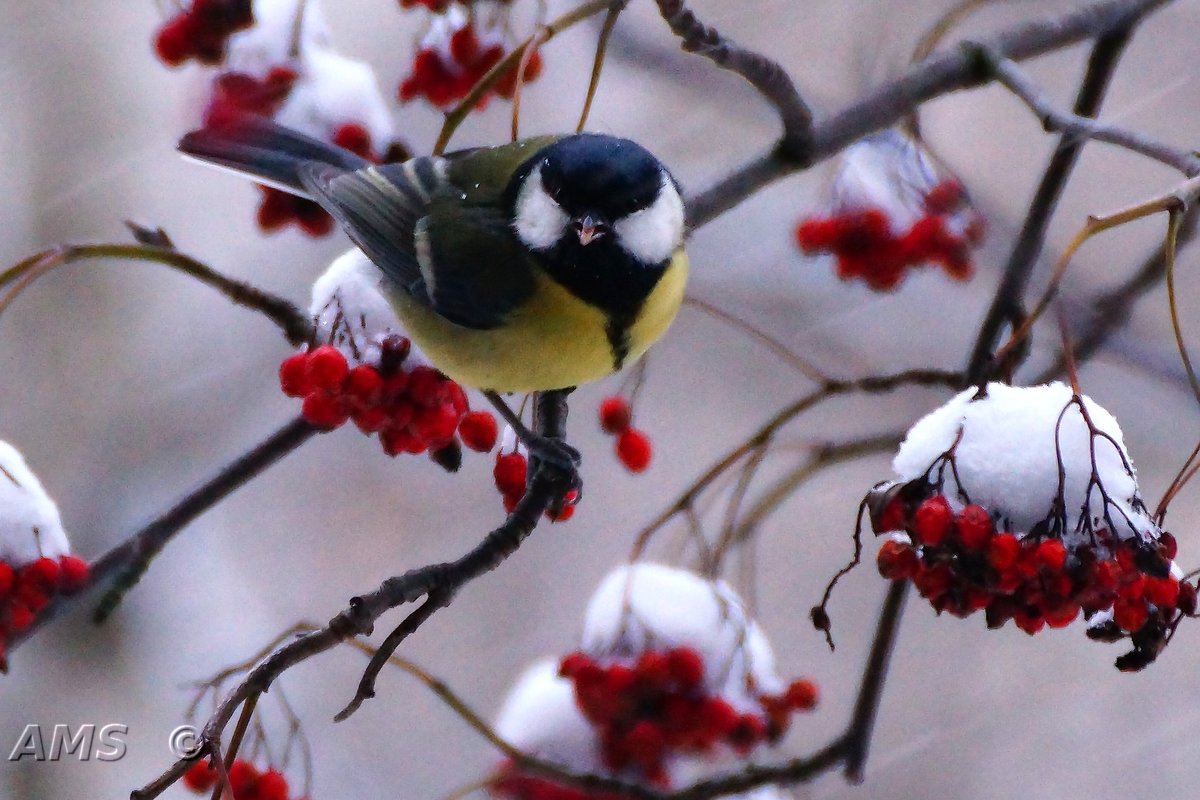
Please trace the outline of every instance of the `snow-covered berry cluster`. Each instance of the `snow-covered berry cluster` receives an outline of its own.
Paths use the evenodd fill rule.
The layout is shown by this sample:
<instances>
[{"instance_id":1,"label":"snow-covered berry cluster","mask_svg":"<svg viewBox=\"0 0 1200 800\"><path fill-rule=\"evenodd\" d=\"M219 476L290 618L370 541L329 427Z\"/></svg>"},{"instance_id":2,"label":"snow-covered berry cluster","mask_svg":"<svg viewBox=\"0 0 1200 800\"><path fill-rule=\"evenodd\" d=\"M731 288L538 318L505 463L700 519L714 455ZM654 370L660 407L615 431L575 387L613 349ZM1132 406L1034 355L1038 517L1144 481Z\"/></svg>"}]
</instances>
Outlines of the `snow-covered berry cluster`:
<instances>
[{"instance_id":1,"label":"snow-covered berry cluster","mask_svg":"<svg viewBox=\"0 0 1200 800\"><path fill-rule=\"evenodd\" d=\"M70 554L70 546L56 505L18 451L8 443L0 442L0 671L7 670L6 647L10 636L28 629L56 595L73 593L85 588L89 579L89 565L83 559Z\"/></svg>"},{"instance_id":2,"label":"snow-covered berry cluster","mask_svg":"<svg viewBox=\"0 0 1200 800\"><path fill-rule=\"evenodd\" d=\"M525 495L529 467L528 452L524 445L520 443L511 427L506 426L493 470L494 483L502 498L505 510L510 513ZM552 522L563 522L568 520L574 515L575 507L579 499L579 492L571 489L564 498L561 509L548 508L545 513L546 518Z\"/></svg>"},{"instance_id":3,"label":"snow-covered berry cluster","mask_svg":"<svg viewBox=\"0 0 1200 800\"><path fill-rule=\"evenodd\" d=\"M651 440L645 432L632 426L632 408L628 400L618 394L603 399L598 410L600 426L604 432L616 437L615 450L618 458L627 469L635 473L643 472L649 467L653 451Z\"/></svg>"},{"instance_id":4,"label":"snow-covered berry cluster","mask_svg":"<svg viewBox=\"0 0 1200 800\"><path fill-rule=\"evenodd\" d=\"M430 365L405 335L380 283L387 279L359 250L340 256L314 285L312 311L316 331L314 344L284 359L278 372L281 386L286 395L303 399L302 416L322 430L332 430L351 420L367 435L377 434L384 451L390 455L429 452L436 462L453 471L461 462L461 445L486 453L496 445L496 422L488 411L471 411L466 393L461 386Z\"/></svg>"},{"instance_id":5,"label":"snow-covered berry cluster","mask_svg":"<svg viewBox=\"0 0 1200 800\"><path fill-rule=\"evenodd\" d=\"M524 752L575 771L610 775L662 790L675 789L744 760L758 747L776 741L788 728L793 712L814 709L818 693L812 681L800 680L787 685L776 674L770 646L758 625L746 615L744 605L726 584L660 565L640 564L617 569L604 580L589 604L581 648L556 662L547 659L532 666L510 693L497 722L497 733ZM617 800L611 794L589 794L522 771L510 761L500 765L491 788L494 796L518 800Z\"/></svg>"},{"instance_id":6,"label":"snow-covered berry cluster","mask_svg":"<svg viewBox=\"0 0 1200 800\"><path fill-rule=\"evenodd\" d=\"M228 768L229 785L228 790L232 795L233 800L288 800L291 796L288 781L282 773L272 768L261 770L248 760L236 759ZM216 785L220 774L211 765L206 758L197 762L185 772L182 781L187 788L198 794L208 794Z\"/></svg>"},{"instance_id":7,"label":"snow-covered berry cluster","mask_svg":"<svg viewBox=\"0 0 1200 800\"><path fill-rule=\"evenodd\" d=\"M512 50L513 38L509 29L508 10L505 4L478 2L465 9L462 5L432 4L443 6L431 19L429 28L421 40L413 60L412 71L400 84L398 95L402 103L423 97L432 105L443 108L449 107L466 96L479 80ZM495 84L493 92L510 99L516 91L519 65L515 64ZM542 71L542 58L535 50L529 57L522 78L526 84L536 79ZM480 109L486 105L488 98L486 94L478 100Z\"/></svg>"},{"instance_id":8,"label":"snow-covered berry cluster","mask_svg":"<svg viewBox=\"0 0 1200 800\"><path fill-rule=\"evenodd\" d=\"M406 149L395 141L391 112L369 65L343 56L334 51L318 0L254 0L252 24L229 37L218 56L205 62L218 68L205 74L201 122L206 127L231 126L246 115L265 116L317 139L342 146L371 161L397 161L409 157ZM262 230L270 232L294 225L303 232L318 238L334 231L335 221L316 203L264 185L256 220Z\"/></svg>"},{"instance_id":9,"label":"snow-covered berry cluster","mask_svg":"<svg viewBox=\"0 0 1200 800\"><path fill-rule=\"evenodd\" d=\"M191 59L211 65L220 63L225 57L228 40L232 35L253 25L254 17L251 0L193 0L190 6L181 10L162 25L155 35L154 46L156 54L169 66L178 66Z\"/></svg>"},{"instance_id":10,"label":"snow-covered berry cluster","mask_svg":"<svg viewBox=\"0 0 1200 800\"><path fill-rule=\"evenodd\" d=\"M837 260L837 275L844 280L860 279L877 292L896 288L908 270L927 264L939 265L953 278L964 280L972 274L971 249L980 243L983 233L983 220L974 210L961 183L953 177L941 177L919 144L895 129L868 136L845 150L835 182L830 213L801 220L796 230L796 242L805 254L832 254Z\"/></svg>"},{"instance_id":11,"label":"snow-covered berry cluster","mask_svg":"<svg viewBox=\"0 0 1200 800\"><path fill-rule=\"evenodd\" d=\"M989 627L1000 627L1010 620L1028 634L1069 625L1081 614L1089 621L1091 637L1105 640L1130 639L1134 649L1116 660L1122 670L1137 670L1154 660L1183 616L1196 613L1197 591L1175 567L1176 543L1146 512L1117 421L1093 401L1058 383L1018 389L1000 384L965 391L912 427L893 464L899 480L874 489L867 500L874 532L888 535L876 556L880 573L891 580L910 580L935 610L965 617L983 610Z\"/></svg>"}]
</instances>

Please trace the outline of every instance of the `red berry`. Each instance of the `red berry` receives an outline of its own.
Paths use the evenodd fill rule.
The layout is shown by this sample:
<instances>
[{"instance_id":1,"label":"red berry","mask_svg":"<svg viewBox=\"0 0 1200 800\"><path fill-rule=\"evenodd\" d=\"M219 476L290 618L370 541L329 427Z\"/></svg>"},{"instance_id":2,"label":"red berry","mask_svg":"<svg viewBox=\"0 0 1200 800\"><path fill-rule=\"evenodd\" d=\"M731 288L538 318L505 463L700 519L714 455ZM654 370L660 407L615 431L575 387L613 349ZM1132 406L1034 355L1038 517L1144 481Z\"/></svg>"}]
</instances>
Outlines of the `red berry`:
<instances>
[{"instance_id":1,"label":"red berry","mask_svg":"<svg viewBox=\"0 0 1200 800\"><path fill-rule=\"evenodd\" d=\"M335 392L341 389L349 373L349 367L345 356L336 348L327 344L318 347L310 353L307 362L306 375L310 383L315 387L330 392Z\"/></svg>"},{"instance_id":2,"label":"red berry","mask_svg":"<svg viewBox=\"0 0 1200 800\"><path fill-rule=\"evenodd\" d=\"M388 455L395 456L401 453L419 454L424 452L428 447L427 443L420 439L407 428L389 427L379 433L381 446Z\"/></svg>"},{"instance_id":3,"label":"red berry","mask_svg":"<svg viewBox=\"0 0 1200 800\"><path fill-rule=\"evenodd\" d=\"M642 653L639 657L634 668L639 680L645 684L657 688L662 688L671 681L671 673L669 659L665 653L655 650L649 650Z\"/></svg>"},{"instance_id":4,"label":"red berry","mask_svg":"<svg viewBox=\"0 0 1200 800\"><path fill-rule=\"evenodd\" d=\"M209 764L207 760L201 760L192 765L184 774L182 779L185 786L195 792L200 793L207 792L213 788L219 776L218 771Z\"/></svg>"},{"instance_id":5,"label":"red berry","mask_svg":"<svg viewBox=\"0 0 1200 800\"><path fill-rule=\"evenodd\" d=\"M279 373L280 386L285 394L290 397L304 397L312 391L312 386L307 375L308 353L300 352L288 357L280 364Z\"/></svg>"},{"instance_id":6,"label":"red berry","mask_svg":"<svg viewBox=\"0 0 1200 800\"><path fill-rule=\"evenodd\" d=\"M66 555L60 558L59 563L62 576L62 584L64 591L73 592L82 589L88 581L90 570L88 563L79 557L71 555Z\"/></svg>"},{"instance_id":7,"label":"red berry","mask_svg":"<svg viewBox=\"0 0 1200 800\"><path fill-rule=\"evenodd\" d=\"M325 430L332 430L343 424L349 419L350 413L346 405L338 398L324 393L314 392L304 399L301 412L304 419L315 427Z\"/></svg>"},{"instance_id":8,"label":"red berry","mask_svg":"<svg viewBox=\"0 0 1200 800\"><path fill-rule=\"evenodd\" d=\"M571 678L575 677L583 668L596 665L594 660L584 652L580 651L574 651L563 658L560 663L559 674L564 677Z\"/></svg>"},{"instance_id":9,"label":"red berry","mask_svg":"<svg viewBox=\"0 0 1200 800\"><path fill-rule=\"evenodd\" d=\"M616 446L617 455L626 468L635 473L639 473L647 469L651 460L652 448L650 440L645 433L635 428L628 428L619 435Z\"/></svg>"},{"instance_id":10,"label":"red berry","mask_svg":"<svg viewBox=\"0 0 1200 800\"><path fill-rule=\"evenodd\" d=\"M526 457L518 452L503 454L498 454L493 472L494 479L497 487L502 494L523 496L526 488L526 478L528 466Z\"/></svg>"},{"instance_id":11,"label":"red berry","mask_svg":"<svg viewBox=\"0 0 1200 800\"><path fill-rule=\"evenodd\" d=\"M414 434L431 447L437 448L448 442L454 435L459 422L459 415L448 403L432 407L422 408L417 412L410 426Z\"/></svg>"},{"instance_id":12,"label":"red berry","mask_svg":"<svg viewBox=\"0 0 1200 800\"><path fill-rule=\"evenodd\" d=\"M447 399L443 387L445 379L437 369L423 365L418 365L413 368L408 376L408 385L407 392L413 403L429 407L438 406Z\"/></svg>"},{"instance_id":13,"label":"red berry","mask_svg":"<svg viewBox=\"0 0 1200 800\"><path fill-rule=\"evenodd\" d=\"M458 432L464 444L469 448L478 452L490 452L494 447L498 438L498 425L493 415L486 411L474 411L466 414L459 423Z\"/></svg>"},{"instance_id":14,"label":"red berry","mask_svg":"<svg viewBox=\"0 0 1200 800\"><path fill-rule=\"evenodd\" d=\"M801 679L792 682L788 687L785 698L789 707L798 711L806 711L816 707L819 696L816 684L806 679Z\"/></svg>"},{"instance_id":15,"label":"red berry","mask_svg":"<svg viewBox=\"0 0 1200 800\"><path fill-rule=\"evenodd\" d=\"M919 565L918 555L912 546L900 541L888 540L881 545L877 558L877 566L882 577L891 580L903 580L912 578L915 574Z\"/></svg>"},{"instance_id":16,"label":"red berry","mask_svg":"<svg viewBox=\"0 0 1200 800\"><path fill-rule=\"evenodd\" d=\"M729 734L728 739L733 748L741 755L745 755L758 744L766 739L766 724L761 717L751 714L741 716L736 726Z\"/></svg>"},{"instance_id":17,"label":"red berry","mask_svg":"<svg viewBox=\"0 0 1200 800\"><path fill-rule=\"evenodd\" d=\"M986 509L977 504L969 504L957 516L955 520L955 527L958 538L964 547L970 550L981 550L986 546L994 531L991 518Z\"/></svg>"},{"instance_id":18,"label":"red berry","mask_svg":"<svg viewBox=\"0 0 1200 800\"><path fill-rule=\"evenodd\" d=\"M988 560L992 567L999 571L1005 571L1016 566L1021 550L1020 542L1012 533L1002 533L993 537L988 546Z\"/></svg>"},{"instance_id":19,"label":"red berry","mask_svg":"<svg viewBox=\"0 0 1200 800\"><path fill-rule=\"evenodd\" d=\"M1080 607L1077 603L1067 602L1057 607L1047 610L1045 615L1048 626L1052 628L1063 628L1070 624L1080 613Z\"/></svg>"},{"instance_id":20,"label":"red berry","mask_svg":"<svg viewBox=\"0 0 1200 800\"><path fill-rule=\"evenodd\" d=\"M726 737L736 728L740 720L738 712L725 700L719 697L711 696L706 698L700 709L701 723L713 740Z\"/></svg>"},{"instance_id":21,"label":"red berry","mask_svg":"<svg viewBox=\"0 0 1200 800\"><path fill-rule=\"evenodd\" d=\"M874 533L879 534L905 529L907 510L904 502L898 494L889 500L878 515L872 514L872 529Z\"/></svg>"},{"instance_id":22,"label":"red berry","mask_svg":"<svg viewBox=\"0 0 1200 800\"><path fill-rule=\"evenodd\" d=\"M913 526L915 538L919 543L930 546L936 546L942 543L950 532L953 519L953 513L947 499L942 495L936 495L925 500L919 505L914 513Z\"/></svg>"},{"instance_id":23,"label":"red berry","mask_svg":"<svg viewBox=\"0 0 1200 800\"><path fill-rule=\"evenodd\" d=\"M257 769L249 762L240 759L235 761L228 769L229 788L235 798L245 797L249 798L257 793L257 785L260 775Z\"/></svg>"},{"instance_id":24,"label":"red berry","mask_svg":"<svg viewBox=\"0 0 1200 800\"><path fill-rule=\"evenodd\" d=\"M195 53L193 42L197 27L195 18L191 14L184 12L167 21L159 30L156 36L154 45L156 53L160 59L170 66L179 66Z\"/></svg>"},{"instance_id":25,"label":"red berry","mask_svg":"<svg viewBox=\"0 0 1200 800\"><path fill-rule=\"evenodd\" d=\"M379 402L383 390L384 382L377 369L373 366L365 364L359 364L349 371L345 380L344 391L357 402L365 406L373 405Z\"/></svg>"},{"instance_id":26,"label":"red berry","mask_svg":"<svg viewBox=\"0 0 1200 800\"><path fill-rule=\"evenodd\" d=\"M376 433L384 429L390 421L387 410L379 407L369 407L354 411L352 417L357 427L366 434Z\"/></svg>"},{"instance_id":27,"label":"red berry","mask_svg":"<svg viewBox=\"0 0 1200 800\"><path fill-rule=\"evenodd\" d=\"M1151 577L1146 579L1144 596L1147 601L1162 608L1175 608L1180 596L1180 584L1178 580L1169 577L1157 578Z\"/></svg>"},{"instance_id":28,"label":"red berry","mask_svg":"<svg viewBox=\"0 0 1200 800\"><path fill-rule=\"evenodd\" d=\"M1144 600L1120 598L1113 604L1113 619L1120 628L1131 633L1136 632L1142 628L1149 616L1148 608Z\"/></svg>"},{"instance_id":29,"label":"red berry","mask_svg":"<svg viewBox=\"0 0 1200 800\"><path fill-rule=\"evenodd\" d=\"M943 215L952 213L965 199L965 192L961 183L953 179L948 179L940 182L930 189L925 197L925 206L930 213Z\"/></svg>"},{"instance_id":30,"label":"red berry","mask_svg":"<svg viewBox=\"0 0 1200 800\"><path fill-rule=\"evenodd\" d=\"M35 611L23 603L18 601L13 601L9 608L9 614L8 625L9 629L15 632L19 632L28 628L33 622L36 615Z\"/></svg>"},{"instance_id":31,"label":"red berry","mask_svg":"<svg viewBox=\"0 0 1200 800\"><path fill-rule=\"evenodd\" d=\"M1192 615L1196 614L1197 600L1197 589L1195 585L1187 582L1181 582L1179 596L1177 602L1178 609L1185 614Z\"/></svg>"},{"instance_id":32,"label":"red berry","mask_svg":"<svg viewBox=\"0 0 1200 800\"><path fill-rule=\"evenodd\" d=\"M372 151L370 134L363 125L356 123L348 123L341 126L335 131L332 140L335 145L342 147L368 160L374 160Z\"/></svg>"},{"instance_id":33,"label":"red berry","mask_svg":"<svg viewBox=\"0 0 1200 800\"><path fill-rule=\"evenodd\" d=\"M288 784L284 776L274 769L269 769L261 775L255 787L255 800L288 800Z\"/></svg>"},{"instance_id":34,"label":"red berry","mask_svg":"<svg viewBox=\"0 0 1200 800\"><path fill-rule=\"evenodd\" d=\"M1159 539L1159 544L1160 550L1164 558L1170 561L1174 560L1177 554L1177 541L1171 533L1167 532L1163 532Z\"/></svg>"},{"instance_id":35,"label":"red berry","mask_svg":"<svg viewBox=\"0 0 1200 800\"><path fill-rule=\"evenodd\" d=\"M59 563L53 559L46 557L42 557L33 562L25 568L33 580L37 581L37 585L48 593L52 593L59 588L62 575L62 571Z\"/></svg>"},{"instance_id":36,"label":"red berry","mask_svg":"<svg viewBox=\"0 0 1200 800\"><path fill-rule=\"evenodd\" d=\"M682 687L688 689L698 686L704 677L704 664L703 659L697 651L688 647L677 647L667 652L668 665L671 676Z\"/></svg>"},{"instance_id":37,"label":"red berry","mask_svg":"<svg viewBox=\"0 0 1200 800\"><path fill-rule=\"evenodd\" d=\"M666 747L666 741L662 728L653 722L643 719L635 724L628 732L625 737L625 744L633 759L647 772L651 772L661 763Z\"/></svg>"},{"instance_id":38,"label":"red berry","mask_svg":"<svg viewBox=\"0 0 1200 800\"><path fill-rule=\"evenodd\" d=\"M1051 572L1060 572L1066 563L1067 551L1061 540L1055 539L1048 539L1040 542L1036 549L1036 560L1040 566Z\"/></svg>"},{"instance_id":39,"label":"red berry","mask_svg":"<svg viewBox=\"0 0 1200 800\"><path fill-rule=\"evenodd\" d=\"M546 509L545 516L551 522L564 522L570 520L573 516L575 512L575 506L570 504L564 504L562 508L556 513L550 509ZM511 513L512 508L515 508L516 503L514 502L511 508L507 510ZM518 497L517 502L520 502Z\"/></svg>"},{"instance_id":40,"label":"red berry","mask_svg":"<svg viewBox=\"0 0 1200 800\"><path fill-rule=\"evenodd\" d=\"M599 407L599 418L601 427L605 432L616 435L621 433L630 427L632 416L632 410L627 400L623 397L614 395L604 398Z\"/></svg>"},{"instance_id":41,"label":"red berry","mask_svg":"<svg viewBox=\"0 0 1200 800\"><path fill-rule=\"evenodd\" d=\"M0 561L0 596L6 595L12 590L14 582L14 572L11 566L6 562Z\"/></svg>"}]
</instances>

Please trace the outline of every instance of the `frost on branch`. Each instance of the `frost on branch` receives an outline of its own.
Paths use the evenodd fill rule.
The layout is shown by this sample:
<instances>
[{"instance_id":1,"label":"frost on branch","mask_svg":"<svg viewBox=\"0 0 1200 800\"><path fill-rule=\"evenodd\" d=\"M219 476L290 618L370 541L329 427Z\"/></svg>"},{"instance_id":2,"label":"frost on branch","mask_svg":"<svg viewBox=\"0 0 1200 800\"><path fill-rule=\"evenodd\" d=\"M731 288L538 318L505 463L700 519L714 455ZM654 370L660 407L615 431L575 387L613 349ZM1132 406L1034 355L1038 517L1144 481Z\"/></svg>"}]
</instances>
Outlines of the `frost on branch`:
<instances>
[{"instance_id":1,"label":"frost on branch","mask_svg":"<svg viewBox=\"0 0 1200 800\"><path fill-rule=\"evenodd\" d=\"M758 625L748 616L740 598L724 583L708 581L690 573L659 565L641 564L617 569L604 580L588 605L580 649L563 658L556 669L542 661L516 685L497 722L500 735L521 749L576 772L607 774L661 789L675 789L746 761L761 745L774 743L787 731L793 712L811 710L817 702L816 685L805 679L786 685L775 671L772 649ZM493 793L517 800L584 800L596 796L560 786L548 779L524 774L508 762L501 766ZM774 796L765 792L751 796L765 798Z\"/></svg>"},{"instance_id":2,"label":"frost on branch","mask_svg":"<svg viewBox=\"0 0 1200 800\"><path fill-rule=\"evenodd\" d=\"M461 443L487 452L495 445L495 423L488 412L471 412L465 390L433 367L409 340L387 297L383 274L357 248L338 258L313 286L314 341L282 362L279 373L282 390L289 396L303 399L302 414L311 424L330 431L351 420L367 435L377 434L385 452L393 456L403 452L418 454L428 451L436 462L453 471L461 464ZM490 438L484 434L489 427L494 432Z\"/></svg>"},{"instance_id":3,"label":"frost on branch","mask_svg":"<svg viewBox=\"0 0 1200 800\"><path fill-rule=\"evenodd\" d=\"M1180 580L1174 538L1161 530L1141 500L1135 473L1116 420L1100 406L1061 383L1021 388L992 383L982 390L969 389L914 424L892 463L898 479L873 490L867 500L875 533L888 535L877 556L880 573L893 580L910 580L935 609L964 617L984 609L989 627L1000 627L1010 620L1027 633L1068 625L1083 612L1092 638L1114 641L1128 637L1134 649L1116 661L1121 670L1136 670L1154 661L1183 616L1195 613L1196 587Z\"/></svg>"},{"instance_id":4,"label":"frost on branch","mask_svg":"<svg viewBox=\"0 0 1200 800\"><path fill-rule=\"evenodd\" d=\"M971 204L962 183L937 167L919 143L894 128L864 138L844 151L835 180L828 215L804 218L796 230L797 243L805 254L830 254L837 258L837 273L842 280L862 279L875 291L895 289L908 270L930 263L940 265L950 277L965 281L972 273L970 250L982 241L983 219Z\"/></svg>"},{"instance_id":5,"label":"frost on branch","mask_svg":"<svg viewBox=\"0 0 1200 800\"><path fill-rule=\"evenodd\" d=\"M7 671L6 643L10 635L26 630L57 593L70 593L81 589L88 580L89 567L85 561L70 554L70 547L57 506L16 449L8 443L0 441L0 671Z\"/></svg>"}]
</instances>

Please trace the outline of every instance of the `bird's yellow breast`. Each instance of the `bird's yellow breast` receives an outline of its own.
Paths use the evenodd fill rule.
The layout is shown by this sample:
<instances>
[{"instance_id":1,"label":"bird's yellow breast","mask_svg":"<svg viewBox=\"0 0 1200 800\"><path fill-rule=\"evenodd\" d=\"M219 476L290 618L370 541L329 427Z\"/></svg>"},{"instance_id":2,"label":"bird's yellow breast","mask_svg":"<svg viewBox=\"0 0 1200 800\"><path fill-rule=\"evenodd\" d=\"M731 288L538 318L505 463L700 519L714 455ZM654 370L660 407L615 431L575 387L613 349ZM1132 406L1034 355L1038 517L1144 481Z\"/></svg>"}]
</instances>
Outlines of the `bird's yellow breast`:
<instances>
[{"instance_id":1,"label":"bird's yellow breast","mask_svg":"<svg viewBox=\"0 0 1200 800\"><path fill-rule=\"evenodd\" d=\"M393 306L415 343L439 369L458 382L474 387L504 392L524 392L565 388L597 380L615 371L613 349L607 332L608 317L599 309L581 300L540 272L536 276L537 286L529 301L513 313L502 325L484 331L454 324L400 291L392 295ZM683 298L688 269L687 253L680 247L628 330L629 350L625 362L633 361L664 333L676 315Z\"/></svg>"}]
</instances>

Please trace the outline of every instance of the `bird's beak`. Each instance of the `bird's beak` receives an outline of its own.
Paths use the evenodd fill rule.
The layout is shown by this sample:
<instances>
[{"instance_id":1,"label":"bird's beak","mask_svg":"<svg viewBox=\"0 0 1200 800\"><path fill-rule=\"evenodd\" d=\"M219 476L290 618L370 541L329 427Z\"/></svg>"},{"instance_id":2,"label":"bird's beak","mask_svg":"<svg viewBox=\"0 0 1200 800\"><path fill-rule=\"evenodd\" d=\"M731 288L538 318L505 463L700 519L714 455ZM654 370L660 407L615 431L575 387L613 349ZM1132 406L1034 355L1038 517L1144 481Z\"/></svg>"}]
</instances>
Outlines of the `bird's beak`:
<instances>
[{"instance_id":1,"label":"bird's beak","mask_svg":"<svg viewBox=\"0 0 1200 800\"><path fill-rule=\"evenodd\" d=\"M581 245L586 246L596 239L600 238L608 232L608 224L592 215L588 214L574 220L574 228L577 233Z\"/></svg>"}]
</instances>

